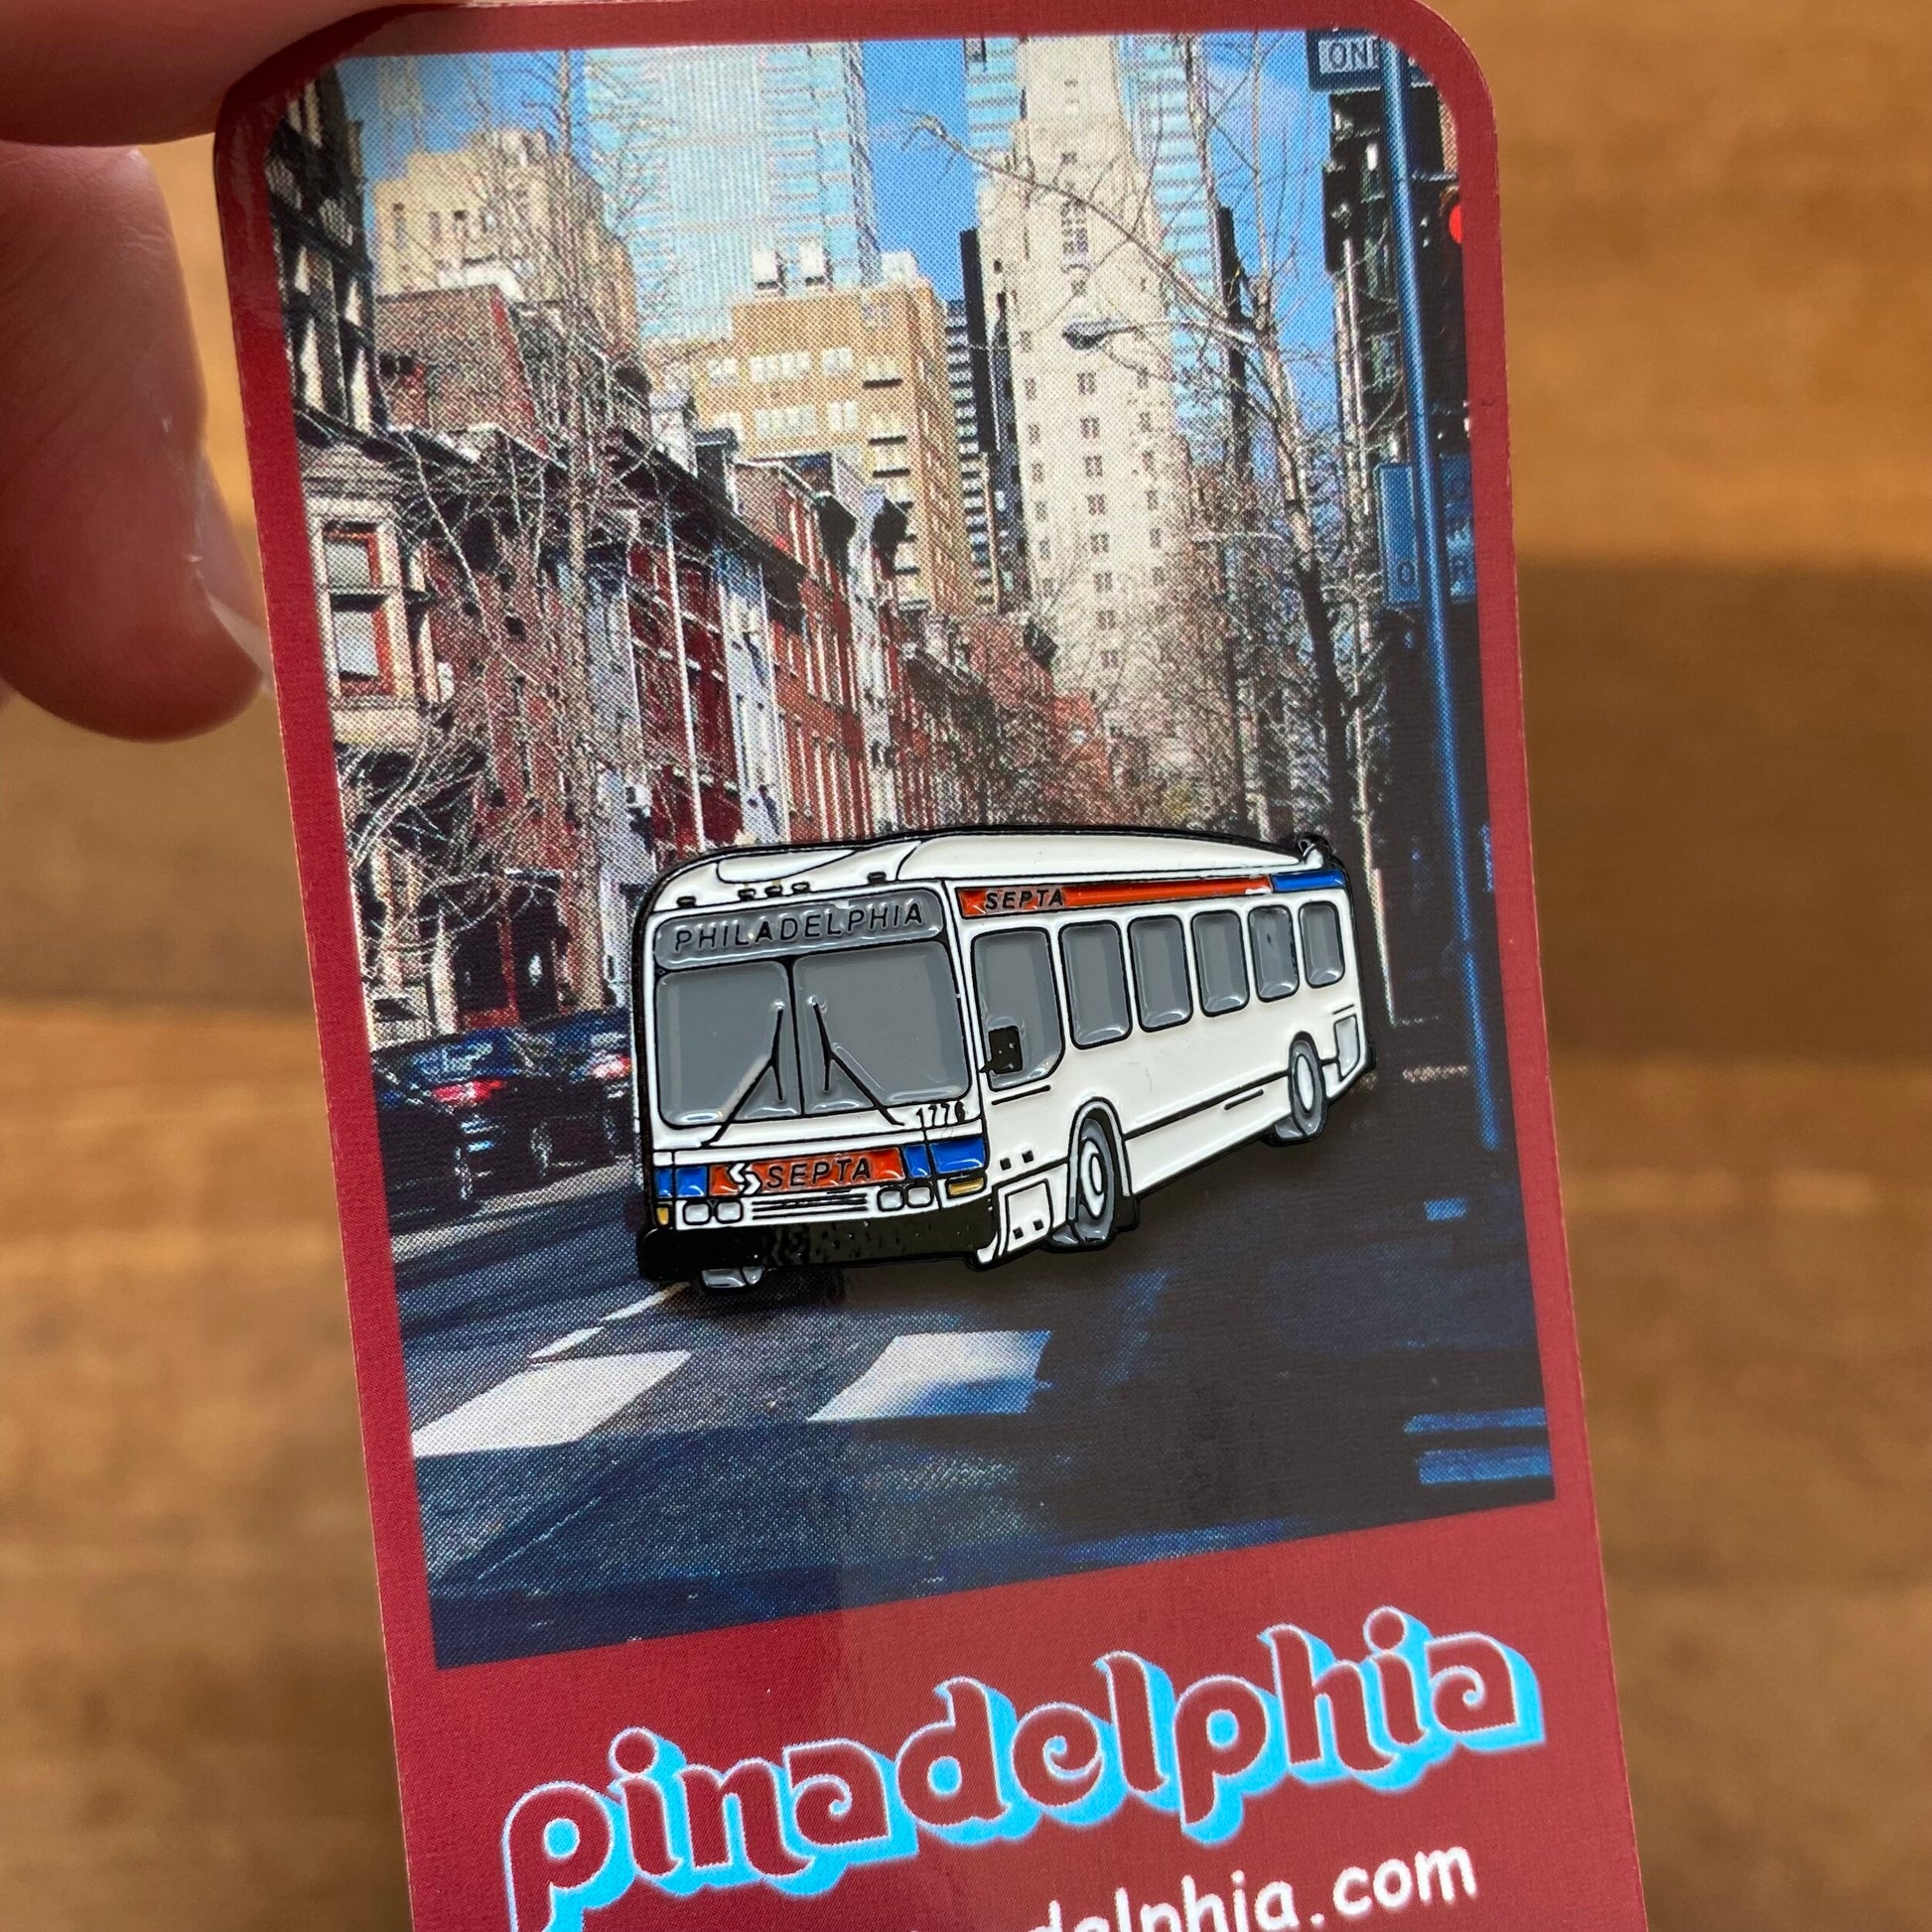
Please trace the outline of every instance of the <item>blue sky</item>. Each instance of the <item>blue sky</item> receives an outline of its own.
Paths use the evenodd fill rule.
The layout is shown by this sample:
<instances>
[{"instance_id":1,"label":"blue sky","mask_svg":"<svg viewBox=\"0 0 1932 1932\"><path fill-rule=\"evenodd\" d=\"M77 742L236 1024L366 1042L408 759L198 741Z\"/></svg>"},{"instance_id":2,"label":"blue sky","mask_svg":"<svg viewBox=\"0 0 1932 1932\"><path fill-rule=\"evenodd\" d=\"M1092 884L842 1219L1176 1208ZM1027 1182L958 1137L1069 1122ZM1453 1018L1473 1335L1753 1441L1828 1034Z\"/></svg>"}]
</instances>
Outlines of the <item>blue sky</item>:
<instances>
[{"instance_id":1,"label":"blue sky","mask_svg":"<svg viewBox=\"0 0 1932 1932\"><path fill-rule=\"evenodd\" d=\"M904 138L907 113L934 114L963 142L966 124L962 45L959 41L871 41L864 48L867 93L872 119L875 182L882 247L911 249L943 299L962 294L958 235L976 222L973 181L967 164L925 140L908 145Z\"/></svg>"}]
</instances>

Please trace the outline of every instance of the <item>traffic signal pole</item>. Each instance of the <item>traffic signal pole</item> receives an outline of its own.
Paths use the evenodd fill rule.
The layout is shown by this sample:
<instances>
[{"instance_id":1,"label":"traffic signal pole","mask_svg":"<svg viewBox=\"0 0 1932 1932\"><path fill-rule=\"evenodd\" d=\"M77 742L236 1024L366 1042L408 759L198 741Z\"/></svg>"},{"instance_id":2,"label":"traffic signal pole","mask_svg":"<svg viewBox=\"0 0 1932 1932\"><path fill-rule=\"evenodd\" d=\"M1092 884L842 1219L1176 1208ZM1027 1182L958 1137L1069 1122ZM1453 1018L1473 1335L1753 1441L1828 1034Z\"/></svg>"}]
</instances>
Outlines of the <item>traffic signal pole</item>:
<instances>
[{"instance_id":1,"label":"traffic signal pole","mask_svg":"<svg viewBox=\"0 0 1932 1932\"><path fill-rule=\"evenodd\" d=\"M1467 1051L1481 1147L1489 1154L1500 1150L1501 1134L1493 1050L1477 970L1466 805L1462 785L1449 632L1449 582L1443 486L1435 440L1422 309L1408 121L1409 59L1402 50L1385 40L1381 47L1381 81L1391 212L1391 247L1394 260L1413 469L1416 484L1422 603L1438 751L1439 799L1449 860L1454 964L1463 1006Z\"/></svg>"}]
</instances>

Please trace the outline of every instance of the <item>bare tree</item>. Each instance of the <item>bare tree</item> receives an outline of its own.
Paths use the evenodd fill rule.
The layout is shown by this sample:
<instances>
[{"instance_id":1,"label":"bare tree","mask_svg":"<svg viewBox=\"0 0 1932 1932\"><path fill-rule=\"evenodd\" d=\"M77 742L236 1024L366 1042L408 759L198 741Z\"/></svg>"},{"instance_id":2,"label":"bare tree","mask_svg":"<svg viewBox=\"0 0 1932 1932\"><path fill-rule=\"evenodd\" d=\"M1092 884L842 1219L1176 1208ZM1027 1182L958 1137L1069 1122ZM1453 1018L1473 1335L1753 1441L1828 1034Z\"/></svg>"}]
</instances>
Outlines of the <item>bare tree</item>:
<instances>
[{"instance_id":1,"label":"bare tree","mask_svg":"<svg viewBox=\"0 0 1932 1932\"><path fill-rule=\"evenodd\" d=\"M1061 165L1047 173L1011 153L973 152L935 116L913 116L915 138L951 153L986 178L1058 203L1090 233L1096 259L1126 254L1160 287L1173 379L1218 409L1229 430L1217 449L1196 439L1187 454L1197 554L1190 584L1195 595L1212 585L1226 627L1166 637L1179 685L1205 709L1186 726L1201 755L1205 794L1220 821L1279 832L1285 809L1323 835L1364 885L1372 874L1370 755L1377 736L1378 670L1362 616L1376 592L1361 548L1340 525L1344 466L1360 456L1346 447L1346 425L1311 432L1290 323L1313 294L1332 300L1322 264L1303 260L1291 203L1311 182L1295 165L1274 109L1269 65L1284 35L1216 36L1217 60L1210 69L1197 37L1175 36L1197 180L1232 210L1240 244L1238 268L1223 256L1214 283L1189 270L1169 245L1141 191ZM1094 350L1117 354L1126 332L1095 328ZM1163 349L1150 329L1132 332L1136 356Z\"/></svg>"}]
</instances>

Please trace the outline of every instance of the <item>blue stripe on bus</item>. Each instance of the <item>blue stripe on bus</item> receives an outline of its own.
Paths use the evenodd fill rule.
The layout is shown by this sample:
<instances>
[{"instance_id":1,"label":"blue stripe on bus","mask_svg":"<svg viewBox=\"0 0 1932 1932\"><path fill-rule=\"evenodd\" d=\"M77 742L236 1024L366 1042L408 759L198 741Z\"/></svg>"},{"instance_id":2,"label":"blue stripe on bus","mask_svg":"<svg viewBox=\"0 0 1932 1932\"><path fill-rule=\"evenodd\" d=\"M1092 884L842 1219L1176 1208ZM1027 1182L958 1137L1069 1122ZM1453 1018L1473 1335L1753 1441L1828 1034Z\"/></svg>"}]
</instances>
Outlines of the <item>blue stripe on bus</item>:
<instances>
[{"instance_id":1,"label":"blue stripe on bus","mask_svg":"<svg viewBox=\"0 0 1932 1932\"><path fill-rule=\"evenodd\" d=\"M1275 892L1284 894L1305 891L1341 889L1345 884L1344 876L1337 869L1316 873L1285 873L1272 875L1270 884Z\"/></svg>"},{"instance_id":2,"label":"blue stripe on bus","mask_svg":"<svg viewBox=\"0 0 1932 1932\"><path fill-rule=\"evenodd\" d=\"M901 1152L907 1176L914 1178L931 1177L935 1173L941 1176L983 1170L987 1163L987 1143L981 1135L933 1142L929 1145L918 1143L903 1145Z\"/></svg>"}]
</instances>

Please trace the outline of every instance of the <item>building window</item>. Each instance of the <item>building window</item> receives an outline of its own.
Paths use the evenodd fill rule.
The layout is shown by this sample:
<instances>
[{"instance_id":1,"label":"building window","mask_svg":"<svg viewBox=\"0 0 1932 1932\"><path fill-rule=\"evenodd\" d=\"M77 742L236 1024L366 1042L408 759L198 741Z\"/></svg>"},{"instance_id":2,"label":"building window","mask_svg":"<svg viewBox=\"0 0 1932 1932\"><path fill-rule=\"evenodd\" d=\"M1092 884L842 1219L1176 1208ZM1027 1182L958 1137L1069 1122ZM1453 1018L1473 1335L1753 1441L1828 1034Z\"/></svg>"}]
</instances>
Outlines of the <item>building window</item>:
<instances>
[{"instance_id":1,"label":"building window","mask_svg":"<svg viewBox=\"0 0 1932 1932\"><path fill-rule=\"evenodd\" d=\"M1110 630L1118 627L1118 613L1113 607L1103 607L1096 611L1095 616L1096 627L1101 630Z\"/></svg>"},{"instance_id":2,"label":"building window","mask_svg":"<svg viewBox=\"0 0 1932 1932\"><path fill-rule=\"evenodd\" d=\"M1086 507L1089 514L1095 516L1104 516L1106 512L1106 498L1104 493L1090 493L1086 498Z\"/></svg>"},{"instance_id":3,"label":"building window","mask_svg":"<svg viewBox=\"0 0 1932 1932\"><path fill-rule=\"evenodd\" d=\"M1044 466L1042 462L1035 461L1030 464L1029 471L1029 481L1035 484L1044 483Z\"/></svg>"},{"instance_id":4,"label":"building window","mask_svg":"<svg viewBox=\"0 0 1932 1932\"><path fill-rule=\"evenodd\" d=\"M1118 649L1104 648L1099 653L1100 668L1108 672L1119 672L1121 665L1121 654Z\"/></svg>"},{"instance_id":5,"label":"building window","mask_svg":"<svg viewBox=\"0 0 1932 1932\"><path fill-rule=\"evenodd\" d=\"M1083 467L1085 476L1089 479L1098 479L1103 475L1104 467L1102 456L1090 455L1084 459Z\"/></svg>"},{"instance_id":6,"label":"building window","mask_svg":"<svg viewBox=\"0 0 1932 1932\"><path fill-rule=\"evenodd\" d=\"M1097 393L1097 375L1091 371L1080 371L1077 377L1076 385L1078 394L1082 396L1091 396Z\"/></svg>"},{"instance_id":7,"label":"building window","mask_svg":"<svg viewBox=\"0 0 1932 1932\"><path fill-rule=\"evenodd\" d=\"M1091 532L1088 539L1090 552L1097 555L1108 554L1110 538L1107 532L1103 530Z\"/></svg>"},{"instance_id":8,"label":"building window","mask_svg":"<svg viewBox=\"0 0 1932 1932\"><path fill-rule=\"evenodd\" d=\"M1160 549L1163 545L1163 533L1159 525L1150 527L1148 538L1148 544L1151 549Z\"/></svg>"},{"instance_id":9,"label":"building window","mask_svg":"<svg viewBox=\"0 0 1932 1932\"><path fill-rule=\"evenodd\" d=\"M1111 592L1114 587L1114 575L1109 569L1094 572L1093 579L1093 586L1096 592L1103 593Z\"/></svg>"},{"instance_id":10,"label":"building window","mask_svg":"<svg viewBox=\"0 0 1932 1932\"><path fill-rule=\"evenodd\" d=\"M1149 511L1158 511L1160 507L1160 498L1159 491L1152 488L1146 491L1146 506Z\"/></svg>"},{"instance_id":11,"label":"building window","mask_svg":"<svg viewBox=\"0 0 1932 1932\"><path fill-rule=\"evenodd\" d=\"M1035 500L1035 515L1036 520L1045 520L1048 513L1047 502L1042 498Z\"/></svg>"},{"instance_id":12,"label":"building window","mask_svg":"<svg viewBox=\"0 0 1932 1932\"><path fill-rule=\"evenodd\" d=\"M1040 441L1040 427L1036 422L1027 424L1026 439L1029 445L1037 445Z\"/></svg>"},{"instance_id":13,"label":"building window","mask_svg":"<svg viewBox=\"0 0 1932 1932\"><path fill-rule=\"evenodd\" d=\"M1037 384L1035 378L1029 376L1023 380L1023 394L1025 399L1029 401L1036 401L1037 393Z\"/></svg>"},{"instance_id":14,"label":"building window","mask_svg":"<svg viewBox=\"0 0 1932 1932\"><path fill-rule=\"evenodd\" d=\"M332 653L340 681L350 686L372 686L385 678L383 597L378 538L374 528L337 527L325 531L323 549L328 596Z\"/></svg>"},{"instance_id":15,"label":"building window","mask_svg":"<svg viewBox=\"0 0 1932 1932\"><path fill-rule=\"evenodd\" d=\"M1080 435L1085 440L1099 440L1101 432L1100 419L1096 416L1083 416L1080 420Z\"/></svg>"},{"instance_id":16,"label":"building window","mask_svg":"<svg viewBox=\"0 0 1932 1932\"><path fill-rule=\"evenodd\" d=\"M1021 353L1031 353L1034 345L1033 335L1031 331L1021 331L1018 338L1018 347ZM999 266L996 262L996 271Z\"/></svg>"},{"instance_id":17,"label":"building window","mask_svg":"<svg viewBox=\"0 0 1932 1932\"><path fill-rule=\"evenodd\" d=\"M530 738L527 696L528 692L527 680L519 673L513 673L511 679L512 703L512 732L523 791L526 795L534 792L535 782Z\"/></svg>"},{"instance_id":18,"label":"building window","mask_svg":"<svg viewBox=\"0 0 1932 1932\"><path fill-rule=\"evenodd\" d=\"M1136 371L1136 388L1144 389L1148 388L1150 383L1150 371L1145 367L1139 367Z\"/></svg>"},{"instance_id":19,"label":"building window","mask_svg":"<svg viewBox=\"0 0 1932 1932\"><path fill-rule=\"evenodd\" d=\"M1144 433L1151 433L1153 429L1152 413L1148 411L1141 411L1138 417L1138 429Z\"/></svg>"}]
</instances>

